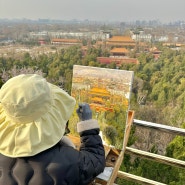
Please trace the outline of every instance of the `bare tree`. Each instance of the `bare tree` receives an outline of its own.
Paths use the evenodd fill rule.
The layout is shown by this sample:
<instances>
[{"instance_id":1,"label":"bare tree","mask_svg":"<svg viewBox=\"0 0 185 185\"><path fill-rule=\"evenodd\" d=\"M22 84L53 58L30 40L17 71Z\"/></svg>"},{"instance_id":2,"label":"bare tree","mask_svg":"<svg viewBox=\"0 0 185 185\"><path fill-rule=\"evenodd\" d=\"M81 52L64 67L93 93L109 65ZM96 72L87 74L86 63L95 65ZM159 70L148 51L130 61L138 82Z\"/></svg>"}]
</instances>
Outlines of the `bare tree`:
<instances>
[{"instance_id":1,"label":"bare tree","mask_svg":"<svg viewBox=\"0 0 185 185\"><path fill-rule=\"evenodd\" d=\"M13 68L7 71L4 69L2 71L1 78L3 82L5 82L9 79L15 76L22 74L37 74L43 76L44 76L44 73L40 70L33 70L35 69L28 67L27 69L26 67L18 68L17 66L13 66Z\"/></svg>"}]
</instances>

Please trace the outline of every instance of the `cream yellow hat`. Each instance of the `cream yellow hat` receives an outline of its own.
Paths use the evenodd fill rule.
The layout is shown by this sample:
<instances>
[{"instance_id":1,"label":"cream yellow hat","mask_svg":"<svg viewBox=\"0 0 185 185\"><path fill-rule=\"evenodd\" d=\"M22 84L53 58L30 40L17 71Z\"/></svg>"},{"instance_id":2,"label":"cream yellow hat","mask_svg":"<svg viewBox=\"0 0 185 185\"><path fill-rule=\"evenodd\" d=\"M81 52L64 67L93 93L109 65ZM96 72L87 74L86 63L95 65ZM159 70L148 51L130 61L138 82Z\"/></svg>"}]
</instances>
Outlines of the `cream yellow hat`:
<instances>
[{"instance_id":1,"label":"cream yellow hat","mask_svg":"<svg viewBox=\"0 0 185 185\"><path fill-rule=\"evenodd\" d=\"M64 91L58 87L49 83L42 77L38 75L34 74L23 74L12 78L5 83L2 87L0 91L0 153L7 156L13 157L32 156L54 146L62 137L64 135L66 123L70 117L74 109L75 103L75 99L69 95Z\"/></svg>"}]
</instances>

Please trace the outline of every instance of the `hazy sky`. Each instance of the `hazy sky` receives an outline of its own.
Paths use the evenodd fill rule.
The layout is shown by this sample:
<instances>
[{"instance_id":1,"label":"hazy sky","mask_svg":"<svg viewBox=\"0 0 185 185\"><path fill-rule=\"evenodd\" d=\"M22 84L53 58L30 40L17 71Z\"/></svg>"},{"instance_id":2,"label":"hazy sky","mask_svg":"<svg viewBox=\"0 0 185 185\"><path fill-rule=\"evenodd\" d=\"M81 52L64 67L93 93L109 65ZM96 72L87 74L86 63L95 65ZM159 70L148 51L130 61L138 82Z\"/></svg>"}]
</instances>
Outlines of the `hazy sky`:
<instances>
[{"instance_id":1,"label":"hazy sky","mask_svg":"<svg viewBox=\"0 0 185 185\"><path fill-rule=\"evenodd\" d=\"M69 20L74 19L83 20L87 19L91 20L112 21L123 21L146 20L154 20L158 19L162 22L168 22L180 20L185 20L185 0L0 0L0 18L7 18L11 19L14 18L18 18L39 19L37 18L46 19L52 19Z\"/></svg>"}]
</instances>

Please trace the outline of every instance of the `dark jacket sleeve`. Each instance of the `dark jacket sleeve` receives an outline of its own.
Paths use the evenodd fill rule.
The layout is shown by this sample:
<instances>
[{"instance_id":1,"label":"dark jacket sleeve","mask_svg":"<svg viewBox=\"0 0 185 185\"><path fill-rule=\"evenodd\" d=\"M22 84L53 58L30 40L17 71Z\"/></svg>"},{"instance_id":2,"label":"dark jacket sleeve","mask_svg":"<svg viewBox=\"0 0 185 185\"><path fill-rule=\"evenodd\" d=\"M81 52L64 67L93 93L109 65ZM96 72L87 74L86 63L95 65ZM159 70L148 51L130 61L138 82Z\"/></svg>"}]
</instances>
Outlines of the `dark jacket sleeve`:
<instances>
[{"instance_id":1,"label":"dark jacket sleeve","mask_svg":"<svg viewBox=\"0 0 185 185\"><path fill-rule=\"evenodd\" d=\"M105 165L105 153L101 138L99 135L99 127L96 120L87 120L89 121L84 121L79 123L78 127L78 131L80 135L81 139L80 154L80 185L86 185L92 181L98 175L102 172L103 172Z\"/></svg>"}]
</instances>

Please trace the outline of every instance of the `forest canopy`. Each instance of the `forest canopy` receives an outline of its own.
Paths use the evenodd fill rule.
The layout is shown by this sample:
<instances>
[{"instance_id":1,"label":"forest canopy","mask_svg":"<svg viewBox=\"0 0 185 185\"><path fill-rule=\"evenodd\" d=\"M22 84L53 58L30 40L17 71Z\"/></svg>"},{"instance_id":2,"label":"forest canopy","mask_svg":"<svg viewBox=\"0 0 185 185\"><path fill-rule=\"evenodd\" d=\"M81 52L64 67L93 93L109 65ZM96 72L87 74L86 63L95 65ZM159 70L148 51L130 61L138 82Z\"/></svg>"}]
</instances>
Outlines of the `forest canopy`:
<instances>
[{"instance_id":1,"label":"forest canopy","mask_svg":"<svg viewBox=\"0 0 185 185\"><path fill-rule=\"evenodd\" d=\"M139 64L122 64L119 69L134 71L134 80L131 97L130 108L135 111L135 118L137 119L159 123L182 128L184 127L185 119L185 59L185 50L172 50L166 47L159 48L162 52L158 60L155 60L153 56L149 53L142 53L138 56ZM98 63L96 57L107 56L107 52L99 48L90 48L85 56L83 54L80 47L76 46L73 46L65 49L62 49L57 53L46 55L44 54L37 57L34 57L27 53L21 59L17 59L12 57L6 58L0 57L0 86L11 77L23 73L37 73L42 75L50 82L61 87L70 94L71 89L73 65L80 65L110 68L117 68L114 62L108 65ZM124 163L123 170L135 172L135 174L145 174L145 177L152 178L168 184L180 184L183 182L185 175L185 171L166 167L167 166L154 164L153 162L149 163L144 160L136 159L133 164L129 163L129 156ZM168 145L166 155L172 157L185 160L184 142L184 138L180 137L177 137ZM148 170L152 168L154 165L161 173L160 177L151 173L147 173L146 169ZM136 140L131 138L130 145ZM131 166L136 166L135 170L131 170ZM167 169L169 174L168 176L164 174ZM110 131L110 127L106 132ZM128 181L127 184L131 184Z\"/></svg>"}]
</instances>

